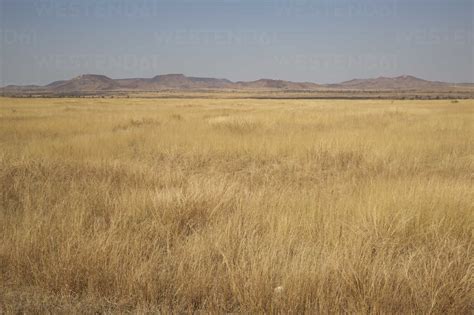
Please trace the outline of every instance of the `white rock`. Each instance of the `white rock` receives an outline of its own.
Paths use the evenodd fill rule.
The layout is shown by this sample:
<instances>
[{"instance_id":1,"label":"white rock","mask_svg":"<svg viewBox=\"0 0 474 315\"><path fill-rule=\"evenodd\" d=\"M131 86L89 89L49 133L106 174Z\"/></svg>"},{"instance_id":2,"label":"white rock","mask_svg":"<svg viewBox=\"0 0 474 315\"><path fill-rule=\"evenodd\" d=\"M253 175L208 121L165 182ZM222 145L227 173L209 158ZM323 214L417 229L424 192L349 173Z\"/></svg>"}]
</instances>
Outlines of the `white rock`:
<instances>
[{"instance_id":1,"label":"white rock","mask_svg":"<svg viewBox=\"0 0 474 315\"><path fill-rule=\"evenodd\" d=\"M281 294L284 290L283 286L279 286L275 288L274 291L275 294Z\"/></svg>"}]
</instances>

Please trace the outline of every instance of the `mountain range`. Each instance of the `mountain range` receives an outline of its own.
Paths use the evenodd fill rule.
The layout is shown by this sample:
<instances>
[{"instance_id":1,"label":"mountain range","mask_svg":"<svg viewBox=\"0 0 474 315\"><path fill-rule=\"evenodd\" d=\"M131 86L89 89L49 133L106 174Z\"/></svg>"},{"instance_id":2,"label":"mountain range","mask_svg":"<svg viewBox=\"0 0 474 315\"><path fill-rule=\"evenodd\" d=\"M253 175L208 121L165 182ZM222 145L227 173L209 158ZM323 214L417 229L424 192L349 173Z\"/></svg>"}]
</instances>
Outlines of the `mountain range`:
<instances>
[{"instance_id":1,"label":"mountain range","mask_svg":"<svg viewBox=\"0 0 474 315\"><path fill-rule=\"evenodd\" d=\"M69 80L55 81L45 86L29 85L25 86L11 85L1 88L1 94L33 92L46 92L54 94L81 93L87 93L117 91L153 91L176 90L272 90L295 91L348 90L380 91L399 90L407 91L414 90L434 91L463 88L474 88L474 84L470 83L457 84L435 81L430 81L407 75L395 77L381 77L369 79L356 79L335 84L320 84L308 82L296 82L280 80L262 79L255 81L241 81L235 82L225 79L194 77L189 77L182 74L174 74L158 75L152 78L113 79L104 75L90 74L84 74Z\"/></svg>"}]
</instances>

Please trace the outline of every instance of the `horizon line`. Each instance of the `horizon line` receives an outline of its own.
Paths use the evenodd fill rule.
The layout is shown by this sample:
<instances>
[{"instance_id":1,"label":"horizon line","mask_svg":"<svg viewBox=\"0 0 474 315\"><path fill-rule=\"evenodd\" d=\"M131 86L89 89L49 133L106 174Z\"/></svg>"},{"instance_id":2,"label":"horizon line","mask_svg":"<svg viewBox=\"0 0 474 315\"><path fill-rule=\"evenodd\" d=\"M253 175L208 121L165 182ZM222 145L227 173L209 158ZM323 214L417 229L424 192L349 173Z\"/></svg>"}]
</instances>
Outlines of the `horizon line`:
<instances>
[{"instance_id":1,"label":"horizon line","mask_svg":"<svg viewBox=\"0 0 474 315\"><path fill-rule=\"evenodd\" d=\"M8 84L0 87L4 88L11 86L46 86L54 82L67 81L84 76L90 75L91 76L103 76L113 80L122 80L145 79L152 79L161 76L183 76L187 78L213 79L226 80L232 83L244 83L255 82L263 80L278 81L284 81L294 83L304 83L315 84L324 86L331 85L340 84L356 80L370 80L385 79L410 78L427 81L428 82L436 82L456 85L457 84L474 84L474 82L454 82L435 80L429 80L410 74L405 74L393 76L386 76L382 75L364 78L358 77L342 81L330 83L323 83L311 81L296 81L283 79L279 79L260 77L259 79L249 80L231 80L224 77L201 76L195 75L189 75L182 73L168 73L158 74L151 77L132 77L114 78L105 74L97 73L83 73L78 75L77 75L70 78L55 80L45 84Z\"/></svg>"}]
</instances>

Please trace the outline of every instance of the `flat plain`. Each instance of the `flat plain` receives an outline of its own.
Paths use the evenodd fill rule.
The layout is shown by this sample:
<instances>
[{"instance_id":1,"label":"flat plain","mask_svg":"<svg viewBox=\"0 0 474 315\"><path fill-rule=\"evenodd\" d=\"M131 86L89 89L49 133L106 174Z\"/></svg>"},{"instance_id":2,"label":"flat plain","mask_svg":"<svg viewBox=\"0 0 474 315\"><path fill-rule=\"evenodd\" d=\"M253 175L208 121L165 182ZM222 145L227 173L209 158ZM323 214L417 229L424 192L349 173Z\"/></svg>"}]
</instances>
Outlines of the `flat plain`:
<instances>
[{"instance_id":1,"label":"flat plain","mask_svg":"<svg viewBox=\"0 0 474 315\"><path fill-rule=\"evenodd\" d=\"M472 100L261 100L239 99L70 99L0 98L0 313L186 312L297 313L444 313L467 314L473 311L474 279L473 247L474 209L474 105Z\"/></svg>"}]
</instances>

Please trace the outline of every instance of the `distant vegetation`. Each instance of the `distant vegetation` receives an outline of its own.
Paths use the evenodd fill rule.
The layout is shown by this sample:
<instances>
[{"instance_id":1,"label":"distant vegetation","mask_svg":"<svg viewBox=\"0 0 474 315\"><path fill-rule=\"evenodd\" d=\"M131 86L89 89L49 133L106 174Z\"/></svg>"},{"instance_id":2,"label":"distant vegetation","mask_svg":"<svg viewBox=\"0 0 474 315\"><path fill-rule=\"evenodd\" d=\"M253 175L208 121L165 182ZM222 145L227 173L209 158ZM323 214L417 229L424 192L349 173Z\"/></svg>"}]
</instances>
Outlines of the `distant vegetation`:
<instances>
[{"instance_id":1,"label":"distant vegetation","mask_svg":"<svg viewBox=\"0 0 474 315\"><path fill-rule=\"evenodd\" d=\"M470 100L444 101L180 99L0 99L0 313L188 312L197 311L220 313L409 313L468 314L472 312L473 283L474 143L474 109Z\"/></svg>"},{"instance_id":2,"label":"distant vegetation","mask_svg":"<svg viewBox=\"0 0 474 315\"><path fill-rule=\"evenodd\" d=\"M182 98L184 93L209 93L221 97L225 94L231 94L233 98L238 97L244 97L249 94L254 97L307 98L380 98L401 99L474 98L474 83L456 84L451 83L425 80L411 76L387 77L381 77L370 79L356 79L335 84L319 84L308 82L297 82L280 80L264 79L253 81L241 81L235 82L225 79L194 77L189 77L182 74L176 74L158 75L151 78L113 79L103 75L85 74L68 80L56 81L44 86L30 85L26 86L10 85L0 89L0 95L14 97L73 97L94 96L125 97L141 95L147 96L162 97L168 92L172 92Z\"/></svg>"}]
</instances>

